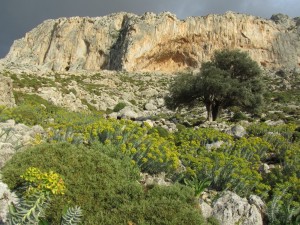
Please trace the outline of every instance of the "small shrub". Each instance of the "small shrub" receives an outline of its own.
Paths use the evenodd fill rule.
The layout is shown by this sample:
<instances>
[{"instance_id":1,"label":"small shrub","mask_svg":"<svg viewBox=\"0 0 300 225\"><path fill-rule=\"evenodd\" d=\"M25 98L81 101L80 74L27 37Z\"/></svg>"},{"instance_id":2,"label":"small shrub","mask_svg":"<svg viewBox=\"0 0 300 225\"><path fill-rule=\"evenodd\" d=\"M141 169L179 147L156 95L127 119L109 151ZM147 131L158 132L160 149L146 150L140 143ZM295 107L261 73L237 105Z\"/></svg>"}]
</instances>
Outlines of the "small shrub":
<instances>
[{"instance_id":1,"label":"small shrub","mask_svg":"<svg viewBox=\"0 0 300 225\"><path fill-rule=\"evenodd\" d=\"M221 225L219 221L214 217L210 217L207 219L208 225Z\"/></svg>"},{"instance_id":2,"label":"small shrub","mask_svg":"<svg viewBox=\"0 0 300 225\"><path fill-rule=\"evenodd\" d=\"M187 128L183 125L178 123L177 125L176 123L176 127L180 133L182 131Z\"/></svg>"},{"instance_id":3,"label":"small shrub","mask_svg":"<svg viewBox=\"0 0 300 225\"><path fill-rule=\"evenodd\" d=\"M206 224L206 222L203 218L199 217L200 211L196 206L196 202L194 197L193 192L190 188L178 184L169 187L155 186L146 193L146 201L142 201L141 205L144 205L146 214L146 221L150 224L175 225L173 224ZM187 207L183 204L195 206L193 207ZM175 214L171 214L170 212L176 212ZM142 222L137 224L143 224Z\"/></svg>"},{"instance_id":4,"label":"small shrub","mask_svg":"<svg viewBox=\"0 0 300 225\"><path fill-rule=\"evenodd\" d=\"M199 197L204 190L208 187L210 186L211 182L210 180L206 178L207 179L200 180L196 177L192 177L191 179L184 179L185 184L190 187L194 189L194 193L195 197Z\"/></svg>"},{"instance_id":5,"label":"small shrub","mask_svg":"<svg viewBox=\"0 0 300 225\"><path fill-rule=\"evenodd\" d=\"M20 191L19 195L20 199L17 204L11 204L9 208L9 213L8 217L10 224L37 224L44 223L48 224L48 222L44 219L46 210L53 195L60 195L64 194L66 188L62 179L59 174L53 172L45 173L41 172L38 168L33 167L29 167L21 177L21 178L25 180L24 187L22 187L17 191ZM82 215L81 208L76 206L68 209L65 215L64 214L61 221L61 225L74 224L74 225L80 223Z\"/></svg>"},{"instance_id":6,"label":"small shrub","mask_svg":"<svg viewBox=\"0 0 300 225\"><path fill-rule=\"evenodd\" d=\"M130 103L133 105L137 105L137 104L136 100L132 99L131 101L130 99Z\"/></svg>"},{"instance_id":7,"label":"small shrub","mask_svg":"<svg viewBox=\"0 0 300 225\"><path fill-rule=\"evenodd\" d=\"M239 111L240 112L235 112L232 118L231 119L232 122L238 122L242 120L247 120L248 118L245 114Z\"/></svg>"},{"instance_id":8,"label":"small shrub","mask_svg":"<svg viewBox=\"0 0 300 225\"><path fill-rule=\"evenodd\" d=\"M126 103L122 102L121 102L117 104L113 109L114 112L118 112L124 108L126 107Z\"/></svg>"}]
</instances>

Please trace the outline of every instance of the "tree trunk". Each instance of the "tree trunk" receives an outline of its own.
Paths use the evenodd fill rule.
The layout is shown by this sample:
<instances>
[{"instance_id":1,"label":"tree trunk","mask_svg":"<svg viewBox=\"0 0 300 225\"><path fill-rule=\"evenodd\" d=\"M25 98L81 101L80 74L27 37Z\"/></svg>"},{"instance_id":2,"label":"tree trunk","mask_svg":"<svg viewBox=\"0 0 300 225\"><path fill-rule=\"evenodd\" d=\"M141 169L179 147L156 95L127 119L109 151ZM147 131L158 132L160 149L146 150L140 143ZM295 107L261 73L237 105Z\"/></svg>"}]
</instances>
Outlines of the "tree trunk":
<instances>
[{"instance_id":1,"label":"tree trunk","mask_svg":"<svg viewBox=\"0 0 300 225\"><path fill-rule=\"evenodd\" d=\"M212 118L214 122L219 116L221 109L219 102L214 102L214 104L212 104Z\"/></svg>"},{"instance_id":2,"label":"tree trunk","mask_svg":"<svg viewBox=\"0 0 300 225\"><path fill-rule=\"evenodd\" d=\"M212 106L212 120L214 121L218 118L219 114L219 107L214 106L213 108Z\"/></svg>"},{"instance_id":3,"label":"tree trunk","mask_svg":"<svg viewBox=\"0 0 300 225\"><path fill-rule=\"evenodd\" d=\"M205 104L207 112L207 119L209 122L213 121L212 107L212 103L208 102L205 103Z\"/></svg>"}]
</instances>

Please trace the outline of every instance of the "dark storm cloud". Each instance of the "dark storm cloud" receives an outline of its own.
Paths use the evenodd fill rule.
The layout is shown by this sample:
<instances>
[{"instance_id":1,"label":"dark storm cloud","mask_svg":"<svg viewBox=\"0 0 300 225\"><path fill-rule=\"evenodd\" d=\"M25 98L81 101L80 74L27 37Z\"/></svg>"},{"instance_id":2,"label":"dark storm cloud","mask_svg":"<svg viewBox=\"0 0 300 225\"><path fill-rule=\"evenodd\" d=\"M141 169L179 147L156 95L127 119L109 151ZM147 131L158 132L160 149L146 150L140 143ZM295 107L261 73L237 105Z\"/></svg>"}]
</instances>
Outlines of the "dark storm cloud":
<instances>
[{"instance_id":1,"label":"dark storm cloud","mask_svg":"<svg viewBox=\"0 0 300 225\"><path fill-rule=\"evenodd\" d=\"M4 57L13 41L14 40L22 37L27 32L42 22L46 19L52 18L76 16L102 16L111 13L121 11L131 12L139 14L149 11L158 13L164 11L170 11L174 13L180 18L184 18L188 16L197 16L206 15L212 13L223 13L229 10L269 18L272 14L281 12L292 17L300 16L300 5L299 0L2 0L0 7L0 58Z\"/></svg>"}]
</instances>

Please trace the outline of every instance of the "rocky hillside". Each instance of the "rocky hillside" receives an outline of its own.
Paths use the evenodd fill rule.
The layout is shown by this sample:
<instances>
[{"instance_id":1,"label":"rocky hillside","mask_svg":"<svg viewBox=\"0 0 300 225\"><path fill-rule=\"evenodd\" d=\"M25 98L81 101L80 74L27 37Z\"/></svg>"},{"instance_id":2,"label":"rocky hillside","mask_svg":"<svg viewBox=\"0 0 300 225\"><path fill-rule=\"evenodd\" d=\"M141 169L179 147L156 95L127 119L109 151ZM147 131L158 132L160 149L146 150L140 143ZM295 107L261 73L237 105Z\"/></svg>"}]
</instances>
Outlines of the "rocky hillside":
<instances>
[{"instance_id":1,"label":"rocky hillside","mask_svg":"<svg viewBox=\"0 0 300 225\"><path fill-rule=\"evenodd\" d=\"M275 15L269 20L253 16L229 12L223 15L210 15L202 17L190 17L183 20L177 19L175 15L167 12L157 15L150 12L140 16L128 13L117 13L102 17L91 18L85 17L62 18L53 20L48 20L26 34L24 38L15 41L8 54L2 62L5 66L12 67L16 65L26 67L30 69L37 68L47 71L55 71L60 72L84 70L90 71L109 70L142 71L153 71L172 72L192 68L198 68L202 61L209 60L213 52L218 49L231 48L237 48L249 52L252 58L265 68L300 68L300 17L291 19L283 15Z\"/></svg>"},{"instance_id":2,"label":"rocky hillside","mask_svg":"<svg viewBox=\"0 0 300 225\"><path fill-rule=\"evenodd\" d=\"M33 167L61 174L68 187L67 195L59 196L46 212L45 224L58 224L61 219L60 215L67 206L63 202L81 207L83 211L82 224L200 224L207 225L228 224L259 225L300 224L300 22L300 18L291 19L281 14L275 15L270 20L229 12L224 15L211 15L180 20L170 13L137 15L126 13L119 13L97 18L64 18L46 21L15 42L6 58L0 60L0 225L7 224L8 204L18 201L13 191L21 188L21 175L28 168ZM246 51L264 68L262 79L268 91L264 94L266 104L260 114L249 114L236 107L225 109L219 119L213 122L206 121L206 108L201 104L195 108L180 108L173 111L166 108L164 98L168 94L169 85L181 71L198 69L203 61L209 60L214 51L226 48L237 48Z\"/></svg>"}]
</instances>

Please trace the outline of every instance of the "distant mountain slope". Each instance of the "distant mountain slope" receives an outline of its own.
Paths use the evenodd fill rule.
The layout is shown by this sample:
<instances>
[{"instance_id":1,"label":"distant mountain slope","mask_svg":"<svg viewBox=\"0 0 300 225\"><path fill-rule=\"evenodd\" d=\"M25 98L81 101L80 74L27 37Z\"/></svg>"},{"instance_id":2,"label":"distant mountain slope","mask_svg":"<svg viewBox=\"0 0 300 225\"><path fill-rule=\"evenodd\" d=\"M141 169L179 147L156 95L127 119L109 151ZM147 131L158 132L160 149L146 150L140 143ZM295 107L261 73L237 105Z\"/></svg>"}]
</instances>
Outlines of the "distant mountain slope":
<instances>
[{"instance_id":1,"label":"distant mountain slope","mask_svg":"<svg viewBox=\"0 0 300 225\"><path fill-rule=\"evenodd\" d=\"M203 17L190 17L185 20L178 20L175 15L167 12L159 14L149 13L140 16L122 12L102 17L91 18L85 17L62 18L54 20L47 20L25 35L22 39L15 41L8 54L2 62L7 65L14 64L14 65L32 67L39 66L45 70L56 71L75 71L82 70L95 71L104 70L151 71L172 72L186 69L199 67L202 61L209 60L212 54L216 49L231 48L238 48L249 52L252 58L266 68L300 68L300 23L299 18L291 19L283 15L275 15L269 20L253 16L229 12L223 15L210 15Z\"/></svg>"}]
</instances>

